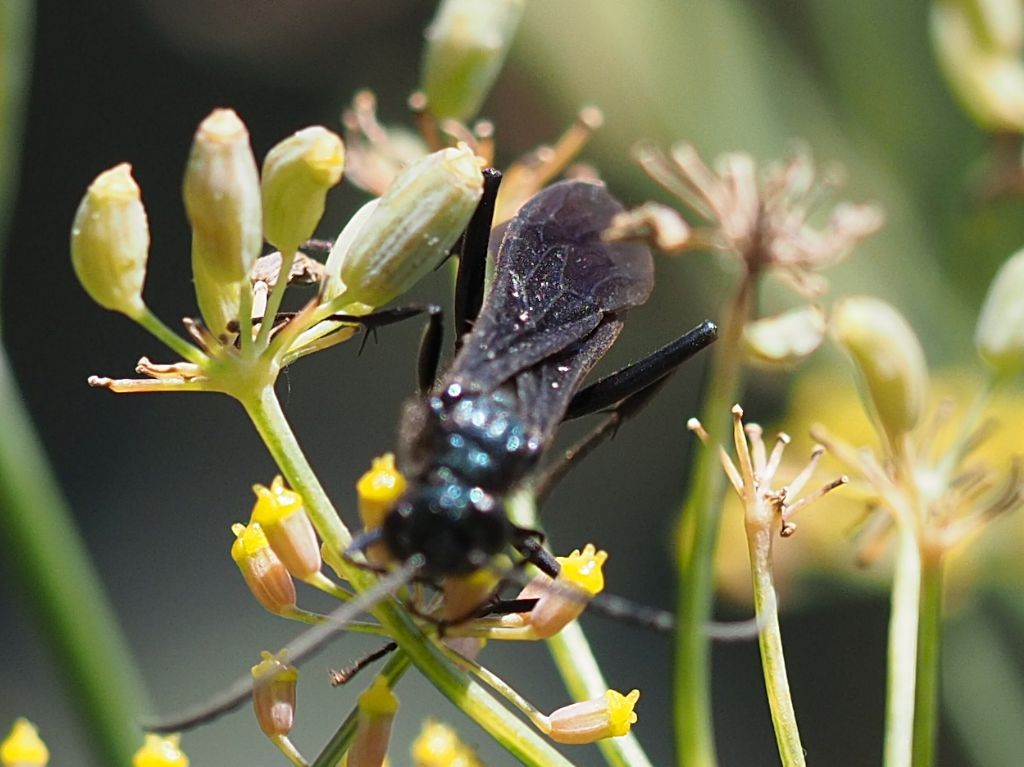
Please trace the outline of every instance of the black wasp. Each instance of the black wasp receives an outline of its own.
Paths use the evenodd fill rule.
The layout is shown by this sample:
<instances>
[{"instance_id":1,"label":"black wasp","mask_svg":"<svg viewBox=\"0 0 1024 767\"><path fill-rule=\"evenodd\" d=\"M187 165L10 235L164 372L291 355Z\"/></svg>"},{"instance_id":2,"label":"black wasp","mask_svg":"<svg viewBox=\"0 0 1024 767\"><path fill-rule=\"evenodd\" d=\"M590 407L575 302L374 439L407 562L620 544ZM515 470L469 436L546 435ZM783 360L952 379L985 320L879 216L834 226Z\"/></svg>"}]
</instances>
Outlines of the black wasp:
<instances>
[{"instance_id":1,"label":"black wasp","mask_svg":"<svg viewBox=\"0 0 1024 767\"><path fill-rule=\"evenodd\" d=\"M473 290L456 289L463 326L472 325L451 365L427 394L406 403L399 430L399 466L411 486L385 519L379 534L394 558L404 563L419 555L421 576L463 575L481 567L510 544L547 571L553 566L539 545L538 533L513 526L504 511L504 498L534 472L563 420L600 411L644 394L690 356L716 339L716 327L708 321L647 357L581 390L582 381L618 338L626 311L645 302L653 288L653 264L650 249L638 242L607 242L601 236L622 208L601 183L573 180L554 184L532 197L502 231L491 290L473 320ZM499 175L489 170L483 203L465 235L461 269L472 268L471 251L482 239L484 252ZM421 363L421 385L434 378L436 351L432 362ZM482 290L482 269L477 268L478 280Z\"/></svg>"},{"instance_id":2,"label":"black wasp","mask_svg":"<svg viewBox=\"0 0 1024 767\"><path fill-rule=\"evenodd\" d=\"M412 577L436 578L473 572L510 545L552 577L560 565L542 548L538 532L516 527L505 514L503 498L533 474L562 421L612 408L630 413L681 363L716 339L716 326L707 321L646 357L582 389L581 382L619 336L626 311L645 302L653 286L653 262L648 247L636 242L605 242L601 236L622 207L599 182L567 181L552 185L529 200L510 223L491 235L491 214L501 174L485 170L484 197L463 238L456 297L456 323L460 330L460 349L449 368L435 384L441 333L439 308L409 307L381 311L363 317L335 316L373 328L427 311L431 319L420 355L420 388L427 393L408 402L401 418L399 464L410 486L378 530L360 537L354 545L361 548L381 539L402 567L368 591L337 609L325 624L310 629L286 647L293 664L318 651L353 618ZM248 674L210 701L163 721L146 724L151 731L168 732L196 726L240 705L251 695L252 681ZM483 264L490 239L500 239L493 285L481 307Z\"/></svg>"}]
</instances>

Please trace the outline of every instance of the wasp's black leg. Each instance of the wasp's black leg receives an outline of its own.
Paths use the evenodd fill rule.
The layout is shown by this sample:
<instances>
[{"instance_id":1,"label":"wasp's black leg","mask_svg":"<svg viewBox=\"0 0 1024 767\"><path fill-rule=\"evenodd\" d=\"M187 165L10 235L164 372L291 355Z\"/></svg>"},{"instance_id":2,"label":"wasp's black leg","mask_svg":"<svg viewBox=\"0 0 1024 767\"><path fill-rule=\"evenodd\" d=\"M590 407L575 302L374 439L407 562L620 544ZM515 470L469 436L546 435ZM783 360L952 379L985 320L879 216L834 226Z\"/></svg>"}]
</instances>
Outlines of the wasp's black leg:
<instances>
[{"instance_id":1,"label":"wasp's black leg","mask_svg":"<svg viewBox=\"0 0 1024 767\"><path fill-rule=\"evenodd\" d=\"M538 505L542 505L557 485L572 468L589 455L602 443L614 436L620 426L626 421L642 410L661 388L667 380L667 375L618 403L592 431L562 453L560 457L543 469L532 483L532 491Z\"/></svg>"},{"instance_id":2,"label":"wasp's black leg","mask_svg":"<svg viewBox=\"0 0 1024 767\"><path fill-rule=\"evenodd\" d=\"M641 359L580 390L573 398L566 413L565 420L571 419L604 410L649 387L665 377L693 355L713 342L717 336L717 326L709 321L705 321L679 338Z\"/></svg>"},{"instance_id":3,"label":"wasp's black leg","mask_svg":"<svg viewBox=\"0 0 1024 767\"><path fill-rule=\"evenodd\" d=\"M455 289L454 306L456 337L456 349L460 347L462 337L469 332L478 314L483 301L487 255L497 194L502 176L499 170L488 168L483 171L484 183L482 197L463 235Z\"/></svg>"},{"instance_id":4,"label":"wasp's black leg","mask_svg":"<svg viewBox=\"0 0 1024 767\"><path fill-rule=\"evenodd\" d=\"M524 556L526 562L530 563L552 578L556 577L561 568L557 560L543 545L543 534L539 531L515 526L513 531L512 546Z\"/></svg>"},{"instance_id":5,"label":"wasp's black leg","mask_svg":"<svg viewBox=\"0 0 1024 767\"><path fill-rule=\"evenodd\" d=\"M417 364L417 382L420 393L427 393L435 382L440 358L443 333L443 310L439 306L431 304L405 306L379 310L365 315L349 315L339 314L331 315L328 319L343 322L359 324L370 330L397 323L426 313L428 321L421 340Z\"/></svg>"}]
</instances>

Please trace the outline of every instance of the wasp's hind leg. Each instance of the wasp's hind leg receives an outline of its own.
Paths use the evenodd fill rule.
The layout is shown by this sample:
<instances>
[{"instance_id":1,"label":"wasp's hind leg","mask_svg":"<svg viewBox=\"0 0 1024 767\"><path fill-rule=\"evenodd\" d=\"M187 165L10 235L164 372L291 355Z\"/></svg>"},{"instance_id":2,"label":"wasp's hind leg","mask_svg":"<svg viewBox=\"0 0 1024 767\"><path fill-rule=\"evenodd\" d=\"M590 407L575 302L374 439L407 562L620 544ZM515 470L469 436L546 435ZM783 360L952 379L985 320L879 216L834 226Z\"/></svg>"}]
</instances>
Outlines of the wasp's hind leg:
<instances>
[{"instance_id":1,"label":"wasp's hind leg","mask_svg":"<svg viewBox=\"0 0 1024 767\"><path fill-rule=\"evenodd\" d=\"M707 320L698 326L640 360L636 361L577 392L570 403L564 420L572 419L604 410L655 384L673 372L684 362L717 339L717 325Z\"/></svg>"}]
</instances>

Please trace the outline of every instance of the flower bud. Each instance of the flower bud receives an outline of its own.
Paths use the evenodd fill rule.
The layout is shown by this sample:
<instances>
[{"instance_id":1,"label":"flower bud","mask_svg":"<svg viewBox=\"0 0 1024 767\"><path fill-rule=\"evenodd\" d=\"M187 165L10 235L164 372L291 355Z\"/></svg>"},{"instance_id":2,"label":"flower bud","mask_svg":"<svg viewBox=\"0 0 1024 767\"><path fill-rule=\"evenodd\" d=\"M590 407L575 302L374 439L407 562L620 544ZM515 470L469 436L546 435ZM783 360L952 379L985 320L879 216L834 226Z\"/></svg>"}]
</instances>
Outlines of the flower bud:
<instances>
[{"instance_id":1,"label":"flower bud","mask_svg":"<svg viewBox=\"0 0 1024 767\"><path fill-rule=\"evenodd\" d=\"M44 742L40 739L36 727L30 722L23 718L17 718L10 732L0 745L0 763L5 767L45 767L49 760L49 752Z\"/></svg>"},{"instance_id":2,"label":"flower bud","mask_svg":"<svg viewBox=\"0 0 1024 767\"><path fill-rule=\"evenodd\" d=\"M540 638L548 638L555 635L584 611L590 600L604 589L603 565L607 559L607 552L598 550L591 544L587 544L582 551L576 549L567 557L557 557L562 568L553 582L547 575L540 574L529 583L518 596L519 599L538 598L531 612L509 617L521 618ZM512 625L514 621L508 620L504 624Z\"/></svg>"},{"instance_id":3,"label":"flower bud","mask_svg":"<svg viewBox=\"0 0 1024 767\"><path fill-rule=\"evenodd\" d=\"M891 305L879 299L866 296L854 296L843 300L833 309L832 332L835 340L848 351L859 371L869 404L891 444L899 435L911 431L920 421L926 402L928 383L928 372L923 352L917 337L903 316Z\"/></svg>"},{"instance_id":4,"label":"flower bud","mask_svg":"<svg viewBox=\"0 0 1024 767\"><path fill-rule=\"evenodd\" d=\"M183 194L186 212L193 230L192 249L192 269L198 303L204 320L214 335L223 333L231 321L238 319L240 290L248 289L247 278L262 246L262 227L260 182L246 127L232 110L220 109L211 113L200 125L195 135L183 185Z\"/></svg>"},{"instance_id":5,"label":"flower bud","mask_svg":"<svg viewBox=\"0 0 1024 767\"><path fill-rule=\"evenodd\" d=\"M346 287L340 275L342 265L348 252L357 240L364 226L379 203L379 199L373 199L363 205L348 221L335 241L324 267L324 284L322 289L324 300L329 300L343 293Z\"/></svg>"},{"instance_id":6,"label":"flower bud","mask_svg":"<svg viewBox=\"0 0 1024 767\"><path fill-rule=\"evenodd\" d=\"M142 296L150 238L146 213L140 198L140 189L132 177L130 164L122 163L96 177L83 198L76 213L71 232L71 249L72 263L77 277L92 299L105 308L123 313L132 318L139 318L146 311Z\"/></svg>"},{"instance_id":7,"label":"flower bud","mask_svg":"<svg viewBox=\"0 0 1024 767\"><path fill-rule=\"evenodd\" d=\"M274 614L285 615L291 612L296 607L296 593L291 574L271 547L259 523L253 522L247 526L237 523L231 527L236 539L231 549L231 554L250 590L261 605Z\"/></svg>"},{"instance_id":8,"label":"flower bud","mask_svg":"<svg viewBox=\"0 0 1024 767\"><path fill-rule=\"evenodd\" d=\"M423 67L423 86L432 115L440 119L451 118L465 123L477 114L500 71L510 46L525 4L524 0L443 0L426 33L427 42Z\"/></svg>"},{"instance_id":9,"label":"flower bud","mask_svg":"<svg viewBox=\"0 0 1024 767\"><path fill-rule=\"evenodd\" d=\"M384 678L378 676L367 690L359 697L357 727L352 745L348 752L347 767L381 767L384 763L387 753L391 732L392 723L400 703Z\"/></svg>"},{"instance_id":10,"label":"flower bud","mask_svg":"<svg viewBox=\"0 0 1024 767\"><path fill-rule=\"evenodd\" d=\"M792 365L804 359L817 350L824 338L826 330L826 316L820 307L811 305L797 308L779 315L750 322L744 327L743 339L744 347L753 361L770 365Z\"/></svg>"},{"instance_id":11,"label":"flower bud","mask_svg":"<svg viewBox=\"0 0 1024 767\"><path fill-rule=\"evenodd\" d=\"M387 453L373 460L371 469L362 475L356 485L359 513L365 529L370 530L378 528L386 515L405 491L407 483L404 477L396 468L394 454Z\"/></svg>"},{"instance_id":12,"label":"flower bud","mask_svg":"<svg viewBox=\"0 0 1024 767\"><path fill-rule=\"evenodd\" d=\"M257 499L251 515L252 521L260 525L272 549L292 575L303 580L320 571L322 561L315 531L305 509L302 496L286 487L282 478L277 475L269 488L258 484L253 486Z\"/></svg>"},{"instance_id":13,"label":"flower bud","mask_svg":"<svg viewBox=\"0 0 1024 767\"><path fill-rule=\"evenodd\" d=\"M252 696L254 711L259 726L268 737L287 735L293 727L296 702L297 668L287 662L287 652L283 650L276 656L264 650L261 654L261 662L252 667L251 672L253 681Z\"/></svg>"},{"instance_id":14,"label":"flower bud","mask_svg":"<svg viewBox=\"0 0 1024 767\"><path fill-rule=\"evenodd\" d=\"M395 466L395 458L392 453L388 453L373 460L371 468L361 476L356 485L358 510L365 531L372 531L380 527L385 516L389 513L406 489L407 483L404 477ZM369 545L364 552L369 562L379 565L386 563L391 559L386 546L382 541Z\"/></svg>"},{"instance_id":15,"label":"flower bud","mask_svg":"<svg viewBox=\"0 0 1024 767\"><path fill-rule=\"evenodd\" d=\"M340 181L344 164L344 148L340 137L320 125L302 129L274 146L265 157L261 174L264 238L283 253L294 253L300 244L311 237L324 212L326 192Z\"/></svg>"},{"instance_id":16,"label":"flower bud","mask_svg":"<svg viewBox=\"0 0 1024 767\"><path fill-rule=\"evenodd\" d=\"M628 733L631 727L637 720L634 708L639 696L639 690L634 690L625 696L613 690L609 690L602 698L572 704L559 709L550 715L551 731L548 735L557 742L568 744L582 744L591 743L610 737L619 737Z\"/></svg>"},{"instance_id":17,"label":"flower bud","mask_svg":"<svg viewBox=\"0 0 1024 767\"><path fill-rule=\"evenodd\" d=\"M461 742L454 730L448 726L428 719L424 723L420 733L414 741L411 750L414 767L479 767L479 763L471 749Z\"/></svg>"},{"instance_id":18,"label":"flower bud","mask_svg":"<svg viewBox=\"0 0 1024 767\"><path fill-rule=\"evenodd\" d=\"M482 162L464 144L456 148L448 148L428 155L406 168L384 194L344 258L340 273L351 301L375 307L383 305L408 289L438 265L469 222L482 193Z\"/></svg>"},{"instance_id":19,"label":"flower bud","mask_svg":"<svg viewBox=\"0 0 1024 767\"><path fill-rule=\"evenodd\" d=\"M1024 10L1018 0L938 0L931 4L931 34L940 66L954 94L963 107L980 126L989 131L1006 131L1017 133L1024 131L1024 64L1021 60L1021 53L1024 48Z\"/></svg>"},{"instance_id":20,"label":"flower bud","mask_svg":"<svg viewBox=\"0 0 1024 767\"><path fill-rule=\"evenodd\" d=\"M975 342L980 356L1000 376L1012 376L1019 372L1024 365L1024 250L1020 250L1004 263L991 284L980 314L976 330Z\"/></svg>"},{"instance_id":21,"label":"flower bud","mask_svg":"<svg viewBox=\"0 0 1024 767\"><path fill-rule=\"evenodd\" d=\"M146 733L144 745L134 754L132 762L133 767L188 767L190 761L179 746L180 738L178 734L165 736Z\"/></svg>"}]
</instances>

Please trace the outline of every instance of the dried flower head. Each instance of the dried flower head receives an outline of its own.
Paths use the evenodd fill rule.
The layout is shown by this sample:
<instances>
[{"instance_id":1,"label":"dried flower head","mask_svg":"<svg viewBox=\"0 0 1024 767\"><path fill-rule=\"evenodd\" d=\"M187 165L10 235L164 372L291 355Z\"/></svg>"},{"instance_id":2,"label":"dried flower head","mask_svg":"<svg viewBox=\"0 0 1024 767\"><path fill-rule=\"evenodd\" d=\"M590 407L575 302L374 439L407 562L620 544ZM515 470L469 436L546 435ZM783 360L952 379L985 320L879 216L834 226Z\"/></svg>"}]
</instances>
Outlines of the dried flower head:
<instances>
[{"instance_id":1,"label":"dried flower head","mask_svg":"<svg viewBox=\"0 0 1024 767\"><path fill-rule=\"evenodd\" d=\"M824 452L822 445L815 447L808 462L787 485L775 486L776 477L786 447L790 442L790 436L780 432L769 454L764 442L762 428L757 423L743 424L743 410L738 404L732 408L733 424L733 440L736 452L735 464L721 445L718 449L722 465L735 491L744 504L748 525L770 526L777 521L780 536L787 537L796 532L796 525L791 521L794 515L830 491L848 482L847 476L840 476L828 482L809 494L796 500L815 470ZM694 418L688 421L687 427L698 436L705 445L709 445L710 437L700 422Z\"/></svg>"},{"instance_id":2,"label":"dried flower head","mask_svg":"<svg viewBox=\"0 0 1024 767\"><path fill-rule=\"evenodd\" d=\"M660 185L683 202L691 211L707 221L707 226L694 228L688 241L679 249L709 249L738 257L750 274L771 270L788 279L799 292L812 297L823 293L827 285L819 272L843 259L857 243L879 230L883 222L882 212L876 205L840 203L833 207L827 224L821 227L812 223L828 201L829 193L838 186L837 173L817 174L810 154L799 150L786 162L766 167L760 175L752 156L740 152L719 156L713 169L707 166L693 146L684 142L673 147L668 154L651 144L644 143L635 151L642 168Z\"/></svg>"}]
</instances>

